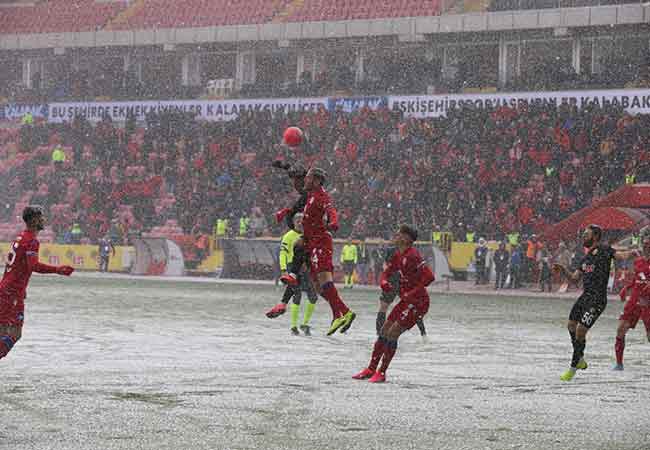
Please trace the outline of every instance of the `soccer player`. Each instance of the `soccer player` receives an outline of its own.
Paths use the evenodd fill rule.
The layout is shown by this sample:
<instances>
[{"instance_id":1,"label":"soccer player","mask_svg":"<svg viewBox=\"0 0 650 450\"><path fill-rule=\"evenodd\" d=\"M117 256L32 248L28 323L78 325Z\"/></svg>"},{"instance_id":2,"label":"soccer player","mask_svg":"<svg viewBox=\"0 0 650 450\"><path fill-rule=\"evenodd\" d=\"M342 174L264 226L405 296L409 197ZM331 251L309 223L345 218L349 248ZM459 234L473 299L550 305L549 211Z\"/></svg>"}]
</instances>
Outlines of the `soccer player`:
<instances>
[{"instance_id":1,"label":"soccer player","mask_svg":"<svg viewBox=\"0 0 650 450\"><path fill-rule=\"evenodd\" d=\"M627 292L631 290L631 294L629 299L625 305L623 313L619 318L619 322L615 344L616 364L612 370L624 370L623 359L625 344L625 337L629 329L635 328L640 318L644 322L647 338L650 343L650 234L645 234L642 241L643 251L643 255L638 258L634 261L634 277L630 284L622 289L620 295L621 301L625 301Z\"/></svg>"},{"instance_id":2,"label":"soccer player","mask_svg":"<svg viewBox=\"0 0 650 450\"><path fill-rule=\"evenodd\" d=\"M569 315L568 328L573 348L573 353L570 368L559 377L563 381L571 381L575 375L577 369L585 369L589 367L583 357L586 344L586 337L587 333L597 320L604 310L607 304L607 288L612 260L624 260L639 253L635 250L623 252L601 243L602 235L602 229L596 225L588 225L583 234L583 244L587 250L577 270L569 276L575 280L583 279L583 292L573 306Z\"/></svg>"},{"instance_id":3,"label":"soccer player","mask_svg":"<svg viewBox=\"0 0 650 450\"><path fill-rule=\"evenodd\" d=\"M6 356L21 337L24 318L24 300L26 296L26 289L32 272L43 273L55 273L68 276L75 270L69 266L52 266L38 262L39 242L36 235L44 228L44 219L42 209L37 206L27 206L23 211L22 216L27 228L14 241L5 259L5 271L0 284L0 359Z\"/></svg>"},{"instance_id":4,"label":"soccer player","mask_svg":"<svg viewBox=\"0 0 650 450\"><path fill-rule=\"evenodd\" d=\"M320 287L319 293L329 304L332 311L333 319L326 335L331 335L338 330L343 334L347 331L357 316L341 299L333 281L333 246L331 232L336 232L338 228L337 214L329 195L323 187L327 177L326 172L320 168L311 168L305 178L305 189L308 194L303 221L305 243L308 253L311 274Z\"/></svg>"},{"instance_id":5,"label":"soccer player","mask_svg":"<svg viewBox=\"0 0 650 450\"><path fill-rule=\"evenodd\" d=\"M299 335L297 323L303 291L307 292L309 303L306 305L302 324L299 326L305 335L311 335L311 330L309 324L314 311L316 302L318 297L310 281L306 260L304 247L302 243L302 214L298 213L294 215L293 229L289 230L282 238L280 257L281 279L287 286L281 302L275 306L267 313L267 317L274 318L284 314L289 299L294 298L290 307L291 313L291 331L293 335Z\"/></svg>"},{"instance_id":6,"label":"soccer player","mask_svg":"<svg viewBox=\"0 0 650 450\"><path fill-rule=\"evenodd\" d=\"M392 289L386 291L382 290L381 296L379 302L379 306L376 319L376 331L378 336L381 336L381 331L386 320L387 311L389 306L400 293L400 280L401 276L399 271L396 271L389 275L387 280ZM397 251L397 247L386 247L385 257L386 267L389 265L394 255ZM416 318L416 322L422 338L426 339L426 329L422 317Z\"/></svg>"},{"instance_id":7,"label":"soccer player","mask_svg":"<svg viewBox=\"0 0 650 450\"><path fill-rule=\"evenodd\" d=\"M417 230L403 224L394 238L398 250L393 256L389 265L383 272L380 285L384 292L390 291L392 287L389 282L390 276L396 272L400 273L400 300L391 312L383 326L380 335L375 343L369 365L360 372L353 376L354 379L367 379L371 383L386 382L386 372L395 353L400 335L414 326L418 318L422 318L427 313L429 306L429 298L426 288L435 278L432 272L413 245L417 238Z\"/></svg>"}]
</instances>

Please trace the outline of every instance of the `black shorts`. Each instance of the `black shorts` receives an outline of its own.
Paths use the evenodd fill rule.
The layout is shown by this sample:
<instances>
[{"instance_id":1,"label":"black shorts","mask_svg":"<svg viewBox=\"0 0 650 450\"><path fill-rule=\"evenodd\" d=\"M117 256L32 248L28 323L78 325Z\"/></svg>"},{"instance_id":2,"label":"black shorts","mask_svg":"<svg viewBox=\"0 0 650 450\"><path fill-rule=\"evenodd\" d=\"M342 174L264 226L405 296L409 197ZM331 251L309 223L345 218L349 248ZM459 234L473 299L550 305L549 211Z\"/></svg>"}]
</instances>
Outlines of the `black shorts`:
<instances>
[{"instance_id":1,"label":"black shorts","mask_svg":"<svg viewBox=\"0 0 650 450\"><path fill-rule=\"evenodd\" d=\"M344 261L342 264L344 272L347 273L351 273L354 271L356 264L353 262L348 262Z\"/></svg>"},{"instance_id":2,"label":"black shorts","mask_svg":"<svg viewBox=\"0 0 650 450\"><path fill-rule=\"evenodd\" d=\"M607 304L607 300L606 295L605 297L587 293L583 293L574 304L569 315L569 320L578 322L587 328L591 328L605 309Z\"/></svg>"},{"instance_id":3,"label":"black shorts","mask_svg":"<svg viewBox=\"0 0 650 450\"><path fill-rule=\"evenodd\" d=\"M380 301L389 304L393 302L400 292L400 276L399 272L395 272L390 276L388 280L393 289L387 292L382 290Z\"/></svg>"}]
</instances>

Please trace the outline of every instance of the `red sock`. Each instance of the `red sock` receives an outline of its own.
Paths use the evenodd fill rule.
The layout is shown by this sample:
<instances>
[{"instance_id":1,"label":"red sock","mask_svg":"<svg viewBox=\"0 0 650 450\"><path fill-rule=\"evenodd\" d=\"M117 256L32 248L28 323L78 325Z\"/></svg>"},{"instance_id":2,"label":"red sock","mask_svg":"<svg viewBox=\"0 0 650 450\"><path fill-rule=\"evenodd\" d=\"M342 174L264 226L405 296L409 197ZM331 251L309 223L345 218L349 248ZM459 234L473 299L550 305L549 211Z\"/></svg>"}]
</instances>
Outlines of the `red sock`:
<instances>
[{"instance_id":1,"label":"red sock","mask_svg":"<svg viewBox=\"0 0 650 450\"><path fill-rule=\"evenodd\" d=\"M625 345L625 337L616 337L615 350L616 356L616 360L617 364L623 364L623 357Z\"/></svg>"},{"instance_id":2,"label":"red sock","mask_svg":"<svg viewBox=\"0 0 650 450\"><path fill-rule=\"evenodd\" d=\"M332 310L333 317L337 318L347 313L349 309L343 302L339 296L338 292L333 282L328 282L323 285L321 289L321 295L326 299L330 306Z\"/></svg>"},{"instance_id":3,"label":"red sock","mask_svg":"<svg viewBox=\"0 0 650 450\"><path fill-rule=\"evenodd\" d=\"M397 347L397 341L387 341L383 357L381 366L379 370L383 375L388 368L392 359L395 354Z\"/></svg>"},{"instance_id":4,"label":"red sock","mask_svg":"<svg viewBox=\"0 0 650 450\"><path fill-rule=\"evenodd\" d=\"M385 352L386 346L385 347L386 342L384 338L381 337L377 339L374 345L373 351L368 368L373 371L376 371L382 356Z\"/></svg>"}]
</instances>

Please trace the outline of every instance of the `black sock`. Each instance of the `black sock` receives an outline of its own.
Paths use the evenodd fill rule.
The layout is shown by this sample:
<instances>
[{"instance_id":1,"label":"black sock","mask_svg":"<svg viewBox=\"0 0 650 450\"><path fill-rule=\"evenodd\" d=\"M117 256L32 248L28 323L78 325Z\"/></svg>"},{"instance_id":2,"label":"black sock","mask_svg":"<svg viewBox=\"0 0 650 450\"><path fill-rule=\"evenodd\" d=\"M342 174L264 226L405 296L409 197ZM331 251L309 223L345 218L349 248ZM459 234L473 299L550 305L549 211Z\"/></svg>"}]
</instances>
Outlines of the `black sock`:
<instances>
[{"instance_id":1,"label":"black sock","mask_svg":"<svg viewBox=\"0 0 650 450\"><path fill-rule=\"evenodd\" d=\"M294 294L294 290L292 287L288 286L287 286L283 295L281 302L285 304L287 304Z\"/></svg>"},{"instance_id":2,"label":"black sock","mask_svg":"<svg viewBox=\"0 0 650 450\"><path fill-rule=\"evenodd\" d=\"M574 349L572 357L571 366L572 368L576 368L578 363L583 357L586 344L586 341L581 341L577 339L574 342L573 347Z\"/></svg>"},{"instance_id":3,"label":"black sock","mask_svg":"<svg viewBox=\"0 0 650 450\"><path fill-rule=\"evenodd\" d=\"M426 336L426 329L422 319L420 317L418 320L417 318L416 324L420 332L421 336Z\"/></svg>"},{"instance_id":4,"label":"black sock","mask_svg":"<svg viewBox=\"0 0 650 450\"><path fill-rule=\"evenodd\" d=\"M386 313L384 312L379 312L377 313L376 322L376 327L377 335L380 336L381 334L381 330L385 322L386 318Z\"/></svg>"},{"instance_id":5,"label":"black sock","mask_svg":"<svg viewBox=\"0 0 650 450\"><path fill-rule=\"evenodd\" d=\"M574 331L570 331L569 329L570 338L571 338L572 345L575 345L576 337L576 335Z\"/></svg>"}]
</instances>

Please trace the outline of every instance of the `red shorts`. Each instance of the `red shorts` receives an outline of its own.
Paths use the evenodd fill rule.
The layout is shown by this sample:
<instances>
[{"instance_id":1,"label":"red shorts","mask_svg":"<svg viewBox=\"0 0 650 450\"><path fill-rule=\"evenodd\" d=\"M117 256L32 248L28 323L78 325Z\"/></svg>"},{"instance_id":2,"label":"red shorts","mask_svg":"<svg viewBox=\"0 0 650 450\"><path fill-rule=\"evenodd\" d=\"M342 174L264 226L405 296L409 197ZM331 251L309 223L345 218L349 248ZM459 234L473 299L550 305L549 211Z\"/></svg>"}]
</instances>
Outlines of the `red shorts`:
<instances>
[{"instance_id":1,"label":"red shorts","mask_svg":"<svg viewBox=\"0 0 650 450\"><path fill-rule=\"evenodd\" d=\"M413 303L409 303L404 301L399 301L393 308L390 314L386 320L388 322L398 322L403 329L410 329L415 325L417 320L423 318L429 310L429 298L427 297Z\"/></svg>"},{"instance_id":2,"label":"red shorts","mask_svg":"<svg viewBox=\"0 0 650 450\"><path fill-rule=\"evenodd\" d=\"M6 292L0 291L0 326L22 326L24 318L24 299Z\"/></svg>"},{"instance_id":3,"label":"red shorts","mask_svg":"<svg viewBox=\"0 0 650 450\"><path fill-rule=\"evenodd\" d=\"M331 236L327 235L319 238L314 238L310 239L307 245L309 253L310 272L313 278L320 273L327 272L333 272L334 269L333 264L333 245Z\"/></svg>"},{"instance_id":4,"label":"red shorts","mask_svg":"<svg viewBox=\"0 0 650 450\"><path fill-rule=\"evenodd\" d=\"M626 302L623 313L618 319L626 321L630 324L630 328L635 328L640 318L643 321L647 330L650 331L650 307L646 306L640 306L637 298L632 298Z\"/></svg>"}]
</instances>

